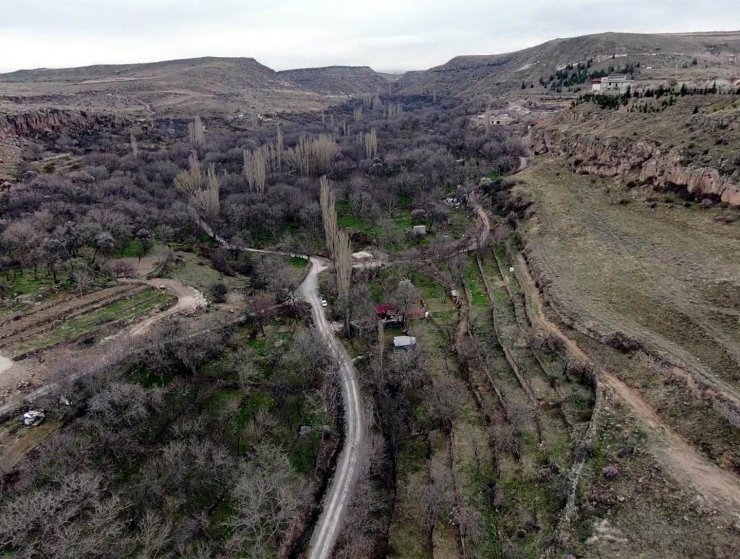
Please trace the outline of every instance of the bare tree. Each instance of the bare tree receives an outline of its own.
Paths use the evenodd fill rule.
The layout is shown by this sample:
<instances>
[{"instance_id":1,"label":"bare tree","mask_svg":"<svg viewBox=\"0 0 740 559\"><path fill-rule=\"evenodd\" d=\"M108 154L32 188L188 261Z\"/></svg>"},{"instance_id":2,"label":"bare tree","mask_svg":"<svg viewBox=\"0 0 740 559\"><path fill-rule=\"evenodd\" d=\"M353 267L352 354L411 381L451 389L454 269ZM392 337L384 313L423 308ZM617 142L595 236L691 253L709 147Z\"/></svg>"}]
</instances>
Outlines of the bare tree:
<instances>
[{"instance_id":1,"label":"bare tree","mask_svg":"<svg viewBox=\"0 0 740 559\"><path fill-rule=\"evenodd\" d=\"M403 105L399 103L389 103L387 109L387 118L390 120L394 120L398 118L402 114L403 110Z\"/></svg>"},{"instance_id":2,"label":"bare tree","mask_svg":"<svg viewBox=\"0 0 740 559\"><path fill-rule=\"evenodd\" d=\"M293 472L287 456L281 449L267 444L260 444L255 449L253 459L242 466L241 474L232 492L234 513L226 523L233 532L225 547L232 553L248 552L250 557L262 559L271 556L273 549L278 545L278 538L285 534L300 512L300 505L304 497L299 481Z\"/></svg>"},{"instance_id":3,"label":"bare tree","mask_svg":"<svg viewBox=\"0 0 740 559\"><path fill-rule=\"evenodd\" d=\"M206 183L205 188L200 189L195 192L194 199L195 204L198 210L204 214L207 218L212 219L218 217L220 210L220 192L221 180L216 173L214 165L212 163L208 169L206 177Z\"/></svg>"},{"instance_id":4,"label":"bare tree","mask_svg":"<svg viewBox=\"0 0 740 559\"><path fill-rule=\"evenodd\" d=\"M334 260L338 295L341 304L344 308L346 333L350 335L350 304L349 300L351 283L352 265L351 247L349 235L346 231L339 230L337 234L335 249L336 252Z\"/></svg>"},{"instance_id":5,"label":"bare tree","mask_svg":"<svg viewBox=\"0 0 740 559\"><path fill-rule=\"evenodd\" d=\"M335 202L335 197L328 180L326 176L320 177L320 203L325 236L326 245L330 258L334 258L336 254L336 245L338 229Z\"/></svg>"},{"instance_id":6,"label":"bare tree","mask_svg":"<svg viewBox=\"0 0 740 559\"><path fill-rule=\"evenodd\" d=\"M131 153L134 158L138 158L139 154L138 142L137 141L135 135L133 131L131 131L130 134L130 141Z\"/></svg>"},{"instance_id":7,"label":"bare tree","mask_svg":"<svg viewBox=\"0 0 740 559\"><path fill-rule=\"evenodd\" d=\"M382 112L384 107L382 101L378 95L377 95L373 98L372 105L372 110L378 112Z\"/></svg>"},{"instance_id":8,"label":"bare tree","mask_svg":"<svg viewBox=\"0 0 740 559\"><path fill-rule=\"evenodd\" d=\"M378 364L379 370L382 379L383 372L384 360L385 341L384 332L384 323L382 320L378 320L377 324L378 334Z\"/></svg>"},{"instance_id":9,"label":"bare tree","mask_svg":"<svg viewBox=\"0 0 740 559\"><path fill-rule=\"evenodd\" d=\"M261 148L256 150L243 152L243 172L250 189L261 194L264 193L266 178L266 158L265 153Z\"/></svg>"},{"instance_id":10,"label":"bare tree","mask_svg":"<svg viewBox=\"0 0 740 559\"><path fill-rule=\"evenodd\" d=\"M283 138L283 134L279 122L276 125L276 140L275 147L277 167L277 171L282 171L282 158L284 147Z\"/></svg>"},{"instance_id":11,"label":"bare tree","mask_svg":"<svg viewBox=\"0 0 740 559\"><path fill-rule=\"evenodd\" d=\"M202 147L205 143L205 127L200 117L196 116L193 122L188 124L188 132L191 143L193 147L197 148Z\"/></svg>"},{"instance_id":12,"label":"bare tree","mask_svg":"<svg viewBox=\"0 0 740 559\"><path fill-rule=\"evenodd\" d=\"M324 173L329 169L329 165L339 149L334 138L329 134L321 134L315 138L301 137L295 147L287 152L288 155L299 172L305 175Z\"/></svg>"},{"instance_id":13,"label":"bare tree","mask_svg":"<svg viewBox=\"0 0 740 559\"><path fill-rule=\"evenodd\" d=\"M378 149L378 144L377 135L375 127L373 127L370 132L364 135L364 141L366 156L369 159L374 159L377 157Z\"/></svg>"},{"instance_id":14,"label":"bare tree","mask_svg":"<svg viewBox=\"0 0 740 559\"><path fill-rule=\"evenodd\" d=\"M175 177L174 182L176 188L185 194L190 197L194 196L196 192L202 188L205 181L205 177L196 152L192 151L188 158L188 169L180 172Z\"/></svg>"},{"instance_id":15,"label":"bare tree","mask_svg":"<svg viewBox=\"0 0 740 559\"><path fill-rule=\"evenodd\" d=\"M421 299L421 294L418 288L417 289L409 279L404 279L399 282L397 287L393 294L393 297L397 303L399 308L404 315L407 314L412 304Z\"/></svg>"}]
</instances>

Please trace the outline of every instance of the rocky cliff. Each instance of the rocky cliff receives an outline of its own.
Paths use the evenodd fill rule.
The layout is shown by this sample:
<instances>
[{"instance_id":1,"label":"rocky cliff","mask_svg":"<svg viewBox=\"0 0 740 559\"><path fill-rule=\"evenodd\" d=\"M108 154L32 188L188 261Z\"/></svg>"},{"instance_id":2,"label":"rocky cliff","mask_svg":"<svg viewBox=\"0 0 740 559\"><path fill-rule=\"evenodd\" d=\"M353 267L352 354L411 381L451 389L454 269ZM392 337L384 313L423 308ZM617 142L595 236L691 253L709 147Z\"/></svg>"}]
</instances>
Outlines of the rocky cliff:
<instances>
[{"instance_id":1,"label":"rocky cliff","mask_svg":"<svg viewBox=\"0 0 740 559\"><path fill-rule=\"evenodd\" d=\"M11 143L21 138L30 138L45 134L58 134L65 130L90 130L98 128L113 129L119 128L125 125L127 121L123 117L109 113L90 113L85 111L45 108L7 114L0 113L0 143Z\"/></svg>"},{"instance_id":2,"label":"rocky cliff","mask_svg":"<svg viewBox=\"0 0 740 559\"><path fill-rule=\"evenodd\" d=\"M535 128L531 135L531 149L534 154L550 153L566 158L574 172L581 174L591 174L603 177L616 177L652 185L657 190L681 187L696 197L717 199L730 205L740 207L740 177L736 176L737 172L730 174L721 173L717 168L695 165L677 148L663 149L657 142L617 137L602 137L574 134L551 128Z\"/></svg>"}]
</instances>

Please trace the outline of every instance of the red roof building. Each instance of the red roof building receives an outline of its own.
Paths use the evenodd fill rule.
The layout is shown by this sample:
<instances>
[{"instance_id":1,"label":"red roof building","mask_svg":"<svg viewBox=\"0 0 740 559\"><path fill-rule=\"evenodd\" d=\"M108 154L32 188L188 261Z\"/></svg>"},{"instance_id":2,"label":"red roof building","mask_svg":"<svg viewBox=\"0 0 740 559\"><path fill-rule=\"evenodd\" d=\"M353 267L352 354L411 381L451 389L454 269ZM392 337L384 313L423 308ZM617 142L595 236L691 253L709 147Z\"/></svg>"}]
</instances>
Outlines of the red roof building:
<instances>
[{"instance_id":1,"label":"red roof building","mask_svg":"<svg viewBox=\"0 0 740 559\"><path fill-rule=\"evenodd\" d=\"M397 307L391 303L384 303L376 305L375 310L377 316L383 318L387 318L391 316L396 315L398 311Z\"/></svg>"}]
</instances>

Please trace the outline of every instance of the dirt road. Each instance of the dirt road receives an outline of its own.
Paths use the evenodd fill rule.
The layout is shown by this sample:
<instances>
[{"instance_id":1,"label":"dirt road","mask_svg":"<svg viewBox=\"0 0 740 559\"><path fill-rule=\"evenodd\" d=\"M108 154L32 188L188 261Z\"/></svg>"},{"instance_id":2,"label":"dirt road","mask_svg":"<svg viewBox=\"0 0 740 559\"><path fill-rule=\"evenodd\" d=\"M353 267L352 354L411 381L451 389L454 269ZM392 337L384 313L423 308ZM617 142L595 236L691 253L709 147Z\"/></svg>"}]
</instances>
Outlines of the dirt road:
<instances>
[{"instance_id":1,"label":"dirt road","mask_svg":"<svg viewBox=\"0 0 740 559\"><path fill-rule=\"evenodd\" d=\"M344 410L345 440L330 487L324 498L323 509L313 533L309 548L308 559L325 559L331 556L334 546L343 524L343 520L352 497L354 486L360 471L360 462L363 449L365 434L363 407L356 372L351 359L345 348L336 337L324 313L318 290L318 274L329 267L330 262L322 257L291 254L280 252L240 247L244 250L257 253L304 258L309 260L310 268L303 282L299 287L296 294L311 305L314 324L339 366ZM198 224L210 236L226 248L231 248L231 244L222 237L216 234L208 224L201 219ZM366 264L358 264L352 267L366 267ZM370 263L369 268L381 264Z\"/></svg>"},{"instance_id":2,"label":"dirt road","mask_svg":"<svg viewBox=\"0 0 740 559\"><path fill-rule=\"evenodd\" d=\"M165 288L177 296L178 299L176 304L168 309L152 316L134 325L129 331L130 335L135 336L139 336L147 332L153 324L175 314L192 312L201 307L205 307L207 303L205 297L197 290L172 279L151 279L144 283L156 288Z\"/></svg>"},{"instance_id":3,"label":"dirt road","mask_svg":"<svg viewBox=\"0 0 740 559\"><path fill-rule=\"evenodd\" d=\"M163 286L178 297L178 301L174 306L150 316L142 321L135 324L127 331L120 332L133 337L137 337L146 334L154 323L178 313L191 312L205 305L207 300L198 291L175 280L167 279L155 279L144 281L131 280L124 283L143 283L157 288ZM57 388L57 383L48 383L25 395L15 395L0 407L0 417L10 414L19 408L23 402L30 402L47 395ZM23 361L11 361L0 355L0 373L11 373L11 369L18 371L18 375L23 374Z\"/></svg>"},{"instance_id":4,"label":"dirt road","mask_svg":"<svg viewBox=\"0 0 740 559\"><path fill-rule=\"evenodd\" d=\"M516 262L516 275L525 292L530 318L536 325L560 340L574 357L595 367L599 383L608 388L629 407L631 411L640 421L643 427L652 437L649 447L654 456L683 486L692 487L705 499L707 505L732 517L740 513L740 479L712 463L660 418L656 412L637 390L630 387L610 372L600 367L571 339L544 314L541 296L535 285L526 263L520 254Z\"/></svg>"},{"instance_id":5,"label":"dirt road","mask_svg":"<svg viewBox=\"0 0 740 559\"><path fill-rule=\"evenodd\" d=\"M311 268L298 291L301 298L310 303L315 326L339 365L344 407L345 441L330 488L324 500L323 509L313 533L308 554L309 559L324 559L330 557L335 543L342 526L360 468L361 454L363 450L365 431L363 409L356 371L346 350L336 337L323 311L318 292L318 274L328 267L328 261L317 257L310 257Z\"/></svg>"}]
</instances>

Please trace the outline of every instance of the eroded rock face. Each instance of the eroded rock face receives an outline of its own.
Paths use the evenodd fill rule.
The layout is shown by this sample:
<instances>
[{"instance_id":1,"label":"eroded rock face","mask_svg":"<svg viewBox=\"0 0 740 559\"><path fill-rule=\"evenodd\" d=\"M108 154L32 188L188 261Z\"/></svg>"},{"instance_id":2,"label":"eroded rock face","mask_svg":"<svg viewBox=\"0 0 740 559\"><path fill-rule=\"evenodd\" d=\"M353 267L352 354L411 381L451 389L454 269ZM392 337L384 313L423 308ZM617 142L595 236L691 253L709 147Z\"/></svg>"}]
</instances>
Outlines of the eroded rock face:
<instances>
[{"instance_id":1,"label":"eroded rock face","mask_svg":"<svg viewBox=\"0 0 740 559\"><path fill-rule=\"evenodd\" d=\"M691 165L677 149L663 150L655 142L614 137L606 138L591 136L572 135L556 130L536 127L531 134L531 149L534 154L552 153L569 159L574 172L605 177L619 177L636 176L642 182L651 184L658 190L674 186L685 187L688 192L698 197L707 196L715 198L732 206L740 206L740 183L731 175L722 175L717 168Z\"/></svg>"},{"instance_id":2,"label":"eroded rock face","mask_svg":"<svg viewBox=\"0 0 740 559\"><path fill-rule=\"evenodd\" d=\"M27 138L42 134L57 134L69 129L80 130L89 130L97 128L103 128L112 129L121 127L126 123L125 119L117 115L100 113L89 113L85 111L66 110L49 108L31 110L26 112L11 114L0 114L0 142L7 143L19 138Z\"/></svg>"}]
</instances>

